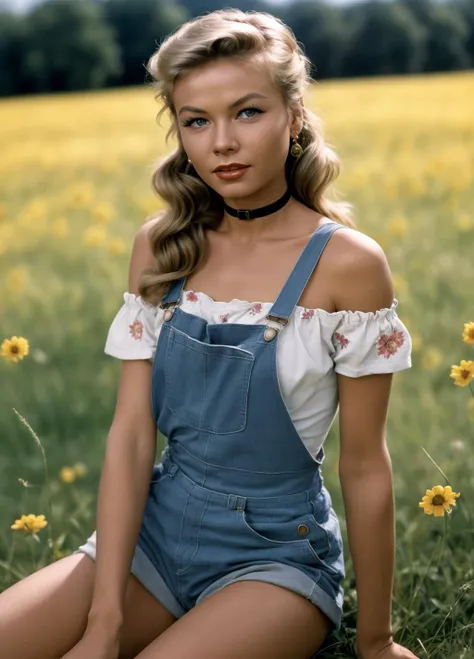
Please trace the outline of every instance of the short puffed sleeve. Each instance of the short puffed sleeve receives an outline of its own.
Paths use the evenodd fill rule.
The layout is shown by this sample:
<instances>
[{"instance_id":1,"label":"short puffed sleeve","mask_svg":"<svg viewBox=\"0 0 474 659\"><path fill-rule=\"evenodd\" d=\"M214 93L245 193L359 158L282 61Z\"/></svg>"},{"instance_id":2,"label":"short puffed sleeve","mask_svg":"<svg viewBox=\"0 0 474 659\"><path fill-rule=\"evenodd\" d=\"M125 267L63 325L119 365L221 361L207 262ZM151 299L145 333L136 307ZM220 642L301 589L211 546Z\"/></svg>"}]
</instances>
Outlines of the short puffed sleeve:
<instances>
[{"instance_id":1,"label":"short puffed sleeve","mask_svg":"<svg viewBox=\"0 0 474 659\"><path fill-rule=\"evenodd\" d=\"M412 340L406 327L396 313L398 302L395 298L391 307L378 310L374 312L343 311L331 338L335 352L333 358L336 373L352 377L357 377L372 374L390 373L407 369L411 367Z\"/></svg>"},{"instance_id":2,"label":"short puffed sleeve","mask_svg":"<svg viewBox=\"0 0 474 659\"><path fill-rule=\"evenodd\" d=\"M104 352L109 355L125 360L144 359L153 360L155 351L162 312L159 308L147 304L141 297L131 293L125 292L123 296L124 303L113 320L108 332Z\"/></svg>"}]
</instances>

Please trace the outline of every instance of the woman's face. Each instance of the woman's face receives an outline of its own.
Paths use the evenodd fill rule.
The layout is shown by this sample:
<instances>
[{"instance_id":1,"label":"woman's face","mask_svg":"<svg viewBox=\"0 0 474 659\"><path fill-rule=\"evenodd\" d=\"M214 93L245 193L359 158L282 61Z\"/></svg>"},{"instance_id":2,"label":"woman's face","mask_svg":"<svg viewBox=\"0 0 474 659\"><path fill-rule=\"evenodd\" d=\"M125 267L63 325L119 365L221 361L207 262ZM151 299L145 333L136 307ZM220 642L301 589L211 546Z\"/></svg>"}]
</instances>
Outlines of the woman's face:
<instances>
[{"instance_id":1,"label":"woman's face","mask_svg":"<svg viewBox=\"0 0 474 659\"><path fill-rule=\"evenodd\" d=\"M303 119L290 119L280 93L274 86L266 69L247 60L225 58L207 63L193 70L175 83L173 98L182 146L200 177L229 203L236 206L238 201L247 200L262 205L282 195L287 187L284 167L290 144L290 136L300 133ZM234 180L222 180L215 173L216 166L234 163L249 165L243 176Z\"/></svg>"}]
</instances>

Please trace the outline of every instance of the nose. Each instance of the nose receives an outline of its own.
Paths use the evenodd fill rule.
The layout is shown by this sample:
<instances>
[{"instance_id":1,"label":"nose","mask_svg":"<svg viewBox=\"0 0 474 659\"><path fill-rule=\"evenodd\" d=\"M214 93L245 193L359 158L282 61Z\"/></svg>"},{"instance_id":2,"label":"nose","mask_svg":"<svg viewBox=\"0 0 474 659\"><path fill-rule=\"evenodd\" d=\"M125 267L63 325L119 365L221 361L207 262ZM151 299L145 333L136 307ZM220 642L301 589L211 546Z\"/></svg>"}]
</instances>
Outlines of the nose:
<instances>
[{"instance_id":1,"label":"nose","mask_svg":"<svg viewBox=\"0 0 474 659\"><path fill-rule=\"evenodd\" d=\"M235 134L230 125L226 123L227 124L221 124L216 127L213 146L213 151L215 155L223 154L236 151L238 147L238 145Z\"/></svg>"}]
</instances>

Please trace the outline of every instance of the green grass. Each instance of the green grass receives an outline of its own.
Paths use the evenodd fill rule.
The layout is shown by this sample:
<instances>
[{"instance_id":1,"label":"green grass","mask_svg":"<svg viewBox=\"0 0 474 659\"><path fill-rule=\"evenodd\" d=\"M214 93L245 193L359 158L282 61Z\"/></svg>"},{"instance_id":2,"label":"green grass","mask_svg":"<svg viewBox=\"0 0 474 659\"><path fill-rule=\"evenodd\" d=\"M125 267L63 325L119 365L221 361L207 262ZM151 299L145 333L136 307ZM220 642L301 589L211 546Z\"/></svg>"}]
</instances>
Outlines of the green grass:
<instances>
[{"instance_id":1,"label":"green grass","mask_svg":"<svg viewBox=\"0 0 474 659\"><path fill-rule=\"evenodd\" d=\"M155 128L153 99L142 89L0 102L0 141L7 144L0 170L0 267L2 274L0 298L0 339L16 335L28 338L31 352L20 364L0 363L0 591L52 559L51 536L56 557L72 552L94 528L95 502L106 436L112 420L120 363L102 353L107 331L127 287L129 250L134 233L154 206L148 182L151 162L166 151L163 129ZM394 275L400 315L415 339L412 369L395 375L387 428L395 482L397 536L393 620L398 638L420 657L434 659L468 659L474 656L474 518L471 504L474 493L473 412L471 390L455 387L449 377L451 365L474 356L474 346L462 342L463 323L473 321L474 185L474 120L459 99L473 90L473 75L331 83L320 86L308 101L324 116L331 144L335 144L345 166L337 186L355 203L358 228L378 240L385 250ZM448 521L426 516L417 506L426 489L445 481L421 448L425 448L462 495ZM84 246L83 231L93 223L94 208L103 201L112 204L116 214L105 227L108 237L121 237L127 246L123 254L111 255L105 246ZM356 596L348 549L344 627L335 646L320 656L347 658L356 620ZM337 475L338 425L336 421L326 442L325 482L330 491L345 534L342 500ZM51 525L39 532L39 542L9 528L22 513L46 514ZM67 485L59 479L60 468L80 461L88 467L87 476ZM42 451L14 409L28 421L44 447L50 476L47 488ZM53 227L63 217L68 233L62 238ZM43 123L39 134L30 120L33 109ZM90 198L76 186L91 183ZM365 101L369 91L371 106L368 120ZM372 493L361 491L361 506Z\"/></svg>"}]
</instances>

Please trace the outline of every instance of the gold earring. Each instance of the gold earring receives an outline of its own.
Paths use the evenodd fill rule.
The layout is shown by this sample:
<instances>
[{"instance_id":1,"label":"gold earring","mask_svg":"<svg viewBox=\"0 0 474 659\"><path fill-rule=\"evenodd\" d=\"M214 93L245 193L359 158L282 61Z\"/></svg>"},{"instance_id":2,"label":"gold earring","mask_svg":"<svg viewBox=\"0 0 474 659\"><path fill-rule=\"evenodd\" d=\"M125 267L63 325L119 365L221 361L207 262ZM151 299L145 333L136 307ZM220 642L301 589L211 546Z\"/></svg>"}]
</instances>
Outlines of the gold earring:
<instances>
[{"instance_id":1,"label":"gold earring","mask_svg":"<svg viewBox=\"0 0 474 659\"><path fill-rule=\"evenodd\" d=\"M300 157L303 151L303 149L300 143L298 142L297 137L292 137L293 143L291 147L290 152L293 157L298 158Z\"/></svg>"},{"instance_id":2,"label":"gold earring","mask_svg":"<svg viewBox=\"0 0 474 659\"><path fill-rule=\"evenodd\" d=\"M192 162L188 157L188 163L191 164L192 164Z\"/></svg>"}]
</instances>

